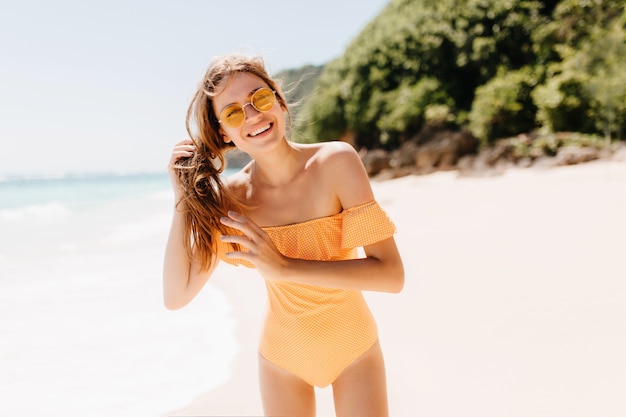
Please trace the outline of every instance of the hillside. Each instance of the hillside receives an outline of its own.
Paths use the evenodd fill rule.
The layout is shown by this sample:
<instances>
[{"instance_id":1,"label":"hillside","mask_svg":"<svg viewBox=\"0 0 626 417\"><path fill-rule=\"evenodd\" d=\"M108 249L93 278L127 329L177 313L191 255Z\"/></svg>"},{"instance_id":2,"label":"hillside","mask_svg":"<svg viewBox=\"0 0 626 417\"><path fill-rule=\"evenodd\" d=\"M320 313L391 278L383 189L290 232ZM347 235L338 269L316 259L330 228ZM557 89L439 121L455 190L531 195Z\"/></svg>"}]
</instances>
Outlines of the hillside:
<instances>
[{"instance_id":1,"label":"hillside","mask_svg":"<svg viewBox=\"0 0 626 417\"><path fill-rule=\"evenodd\" d=\"M295 113L293 138L298 141L309 142L342 139L349 141L358 149L393 151L408 146L418 148L430 142L461 138L462 143L455 145L459 152L471 154L499 143L502 138L519 138L511 144L517 153L527 158L555 155L561 146L603 146L626 135L626 13L621 0L578 1L469 0L465 1L392 0L348 46L343 55L323 66L282 72L288 84L308 74L293 97L304 102ZM574 132L565 138L560 132ZM454 157L453 164L463 155Z\"/></svg>"}]
</instances>

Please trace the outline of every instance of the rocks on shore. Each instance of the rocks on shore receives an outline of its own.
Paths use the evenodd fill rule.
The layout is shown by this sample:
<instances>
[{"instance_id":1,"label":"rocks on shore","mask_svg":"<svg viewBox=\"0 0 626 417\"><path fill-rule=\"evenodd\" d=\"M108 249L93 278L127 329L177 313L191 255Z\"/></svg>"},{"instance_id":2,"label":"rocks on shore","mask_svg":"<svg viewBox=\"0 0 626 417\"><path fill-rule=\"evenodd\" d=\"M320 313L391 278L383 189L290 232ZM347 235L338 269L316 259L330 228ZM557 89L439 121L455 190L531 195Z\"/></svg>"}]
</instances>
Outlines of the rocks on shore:
<instances>
[{"instance_id":1,"label":"rocks on shore","mask_svg":"<svg viewBox=\"0 0 626 417\"><path fill-rule=\"evenodd\" d=\"M617 142L607 145L600 139L573 133L562 132L548 135L522 135L498 141L494 145L480 149L478 141L468 131L454 131L441 128L428 128L404 143L397 150L387 151L382 149L362 150L359 153L369 176L377 180L390 179L410 175L421 175L438 171L455 170L462 176L490 176L502 174L507 169L513 167L551 167L578 164L600 159L610 159L626 161L626 142ZM250 156L235 149L227 153L228 168L241 168L250 161Z\"/></svg>"},{"instance_id":2,"label":"rocks on shore","mask_svg":"<svg viewBox=\"0 0 626 417\"><path fill-rule=\"evenodd\" d=\"M584 140L580 140L581 134L559 133L546 136L533 136L524 135L499 141L492 146L479 149L478 143L469 132L441 130L418 136L406 142L398 150L388 151L380 149L362 150L360 154L367 171L371 178L379 180L395 178L415 174L428 174L436 171L455 170L462 176L489 176L502 174L506 169L513 167L551 167L578 164L600 159L614 159L626 161L626 142L615 142L609 145L602 144L596 139L593 145Z\"/></svg>"}]
</instances>

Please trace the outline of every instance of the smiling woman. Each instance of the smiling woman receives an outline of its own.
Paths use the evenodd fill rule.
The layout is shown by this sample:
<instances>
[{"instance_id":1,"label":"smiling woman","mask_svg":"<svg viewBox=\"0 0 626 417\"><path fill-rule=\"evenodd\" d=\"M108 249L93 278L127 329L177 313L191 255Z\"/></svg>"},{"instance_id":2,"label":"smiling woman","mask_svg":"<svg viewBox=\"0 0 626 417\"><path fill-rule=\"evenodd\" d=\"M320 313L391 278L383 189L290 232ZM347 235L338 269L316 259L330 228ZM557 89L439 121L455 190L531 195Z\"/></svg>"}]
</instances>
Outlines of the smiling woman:
<instances>
[{"instance_id":1,"label":"smiling woman","mask_svg":"<svg viewBox=\"0 0 626 417\"><path fill-rule=\"evenodd\" d=\"M217 58L210 66L190 105L186 122L191 139L178 142L172 152L169 168L176 204L165 255L163 277L164 302L167 308L178 309L188 304L199 292L213 273L219 261L256 268L265 282L269 305L259 347L260 388L265 415L315 416L315 386L323 387L332 384L337 416L388 416L385 370L375 321L362 295L361 290L400 292L404 282L404 269L394 239L395 227L376 201L365 170L355 150L347 144L340 142L307 145L292 143L286 139L287 103L277 82L268 75L261 59L235 55ZM222 182L224 152L234 147L248 154L252 161ZM363 248L364 257L358 256L358 248Z\"/></svg>"}]
</instances>

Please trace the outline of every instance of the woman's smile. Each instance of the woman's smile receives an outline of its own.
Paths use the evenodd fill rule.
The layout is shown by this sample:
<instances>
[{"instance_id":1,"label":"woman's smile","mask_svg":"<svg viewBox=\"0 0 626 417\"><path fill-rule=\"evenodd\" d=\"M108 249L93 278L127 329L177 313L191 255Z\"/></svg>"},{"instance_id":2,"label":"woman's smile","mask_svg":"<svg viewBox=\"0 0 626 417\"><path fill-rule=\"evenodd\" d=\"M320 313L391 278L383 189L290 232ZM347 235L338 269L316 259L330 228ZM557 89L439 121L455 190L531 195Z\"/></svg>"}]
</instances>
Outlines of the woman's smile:
<instances>
[{"instance_id":1,"label":"woman's smile","mask_svg":"<svg viewBox=\"0 0 626 417\"><path fill-rule=\"evenodd\" d=\"M272 126L272 123L268 123L268 124L256 129L249 134L250 137L256 137L270 130Z\"/></svg>"}]
</instances>

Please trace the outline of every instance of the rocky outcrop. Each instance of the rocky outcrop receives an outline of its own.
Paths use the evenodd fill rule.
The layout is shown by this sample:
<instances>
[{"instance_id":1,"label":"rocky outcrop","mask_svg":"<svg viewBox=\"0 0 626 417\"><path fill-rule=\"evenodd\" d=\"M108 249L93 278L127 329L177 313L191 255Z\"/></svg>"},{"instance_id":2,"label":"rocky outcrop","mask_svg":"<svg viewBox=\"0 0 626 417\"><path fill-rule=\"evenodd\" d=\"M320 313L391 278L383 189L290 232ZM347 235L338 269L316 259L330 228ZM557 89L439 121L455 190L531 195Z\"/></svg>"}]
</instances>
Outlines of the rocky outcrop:
<instances>
[{"instance_id":1,"label":"rocky outcrop","mask_svg":"<svg viewBox=\"0 0 626 417\"><path fill-rule=\"evenodd\" d=\"M607 146L598 142L590 143L570 144L568 133L561 133L545 137L521 135L517 137L499 141L492 146L478 150L477 141L467 132L440 130L428 133L426 137L418 136L403 144L399 149L387 152L381 149L366 151L360 153L368 174L374 179L389 179L414 174L426 174L436 171L456 169L461 176L489 176L502 174L506 169L513 167L551 167L578 164L600 159L626 160L626 142L617 142Z\"/></svg>"},{"instance_id":2,"label":"rocky outcrop","mask_svg":"<svg viewBox=\"0 0 626 417\"><path fill-rule=\"evenodd\" d=\"M377 180L394 178L415 174L419 175L445 170L457 170L460 176L489 176L502 174L506 169L513 167L551 167L578 164L600 159L610 159L626 161L626 142L615 142L609 146L603 145L599 142L587 143L578 138L579 144L572 144L570 133L559 133L547 136L520 135L513 138L504 139L489 147L478 149L478 142L468 131L456 131L430 127L424 130L394 150L388 151L382 149L362 150L359 153L369 176ZM246 165L250 160L249 155L235 149L227 153L227 167L237 169ZM343 136L342 140L351 138Z\"/></svg>"},{"instance_id":3,"label":"rocky outcrop","mask_svg":"<svg viewBox=\"0 0 626 417\"><path fill-rule=\"evenodd\" d=\"M369 175L375 178L391 178L411 174L425 174L440 170L447 170L456 169L460 157L476 152L477 142L469 132L463 131L454 131L442 129L427 129L404 143L397 149L389 152L379 149L361 152L363 162Z\"/></svg>"}]
</instances>

